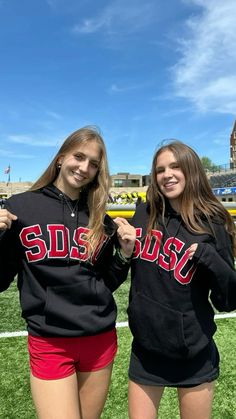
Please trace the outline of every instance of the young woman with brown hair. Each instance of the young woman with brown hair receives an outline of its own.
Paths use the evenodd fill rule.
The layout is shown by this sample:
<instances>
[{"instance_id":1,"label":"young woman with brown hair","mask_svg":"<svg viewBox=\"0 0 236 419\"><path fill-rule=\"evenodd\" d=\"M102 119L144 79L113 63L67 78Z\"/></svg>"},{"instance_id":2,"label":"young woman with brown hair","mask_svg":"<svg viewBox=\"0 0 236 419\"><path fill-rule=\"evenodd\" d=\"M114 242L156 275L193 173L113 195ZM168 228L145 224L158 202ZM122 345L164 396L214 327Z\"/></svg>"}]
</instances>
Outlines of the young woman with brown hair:
<instances>
[{"instance_id":1,"label":"young woman with brown hair","mask_svg":"<svg viewBox=\"0 0 236 419\"><path fill-rule=\"evenodd\" d=\"M153 158L151 174L151 183L147 193L147 203L138 205L132 223L136 229L137 236L135 249L131 267L131 288L128 312L130 329L133 335L133 339L129 371L129 419L154 419L165 387L177 387L181 419L210 419L214 385L219 373L219 355L213 336L216 330L213 306L220 311L230 311L236 309L236 275L234 267L234 258L236 254L234 222L228 212L213 194L200 160L192 148L178 141L173 141L157 150Z\"/></svg>"}]
</instances>

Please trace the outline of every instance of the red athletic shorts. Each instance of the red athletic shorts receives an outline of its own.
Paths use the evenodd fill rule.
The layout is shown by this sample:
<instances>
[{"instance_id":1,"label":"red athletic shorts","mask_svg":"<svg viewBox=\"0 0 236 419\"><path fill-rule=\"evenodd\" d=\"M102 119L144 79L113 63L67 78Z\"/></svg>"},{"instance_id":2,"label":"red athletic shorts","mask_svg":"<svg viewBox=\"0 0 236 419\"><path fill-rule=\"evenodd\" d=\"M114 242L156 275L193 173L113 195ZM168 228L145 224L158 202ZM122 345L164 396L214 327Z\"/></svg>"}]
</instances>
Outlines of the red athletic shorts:
<instances>
[{"instance_id":1,"label":"red athletic shorts","mask_svg":"<svg viewBox=\"0 0 236 419\"><path fill-rule=\"evenodd\" d=\"M29 364L32 375L41 379L50 380L64 378L78 371L83 372L89 372L99 370L106 367L114 358L117 351L117 341L116 330L114 329L104 333L91 336L75 337L38 337L30 335L28 337Z\"/></svg>"}]
</instances>

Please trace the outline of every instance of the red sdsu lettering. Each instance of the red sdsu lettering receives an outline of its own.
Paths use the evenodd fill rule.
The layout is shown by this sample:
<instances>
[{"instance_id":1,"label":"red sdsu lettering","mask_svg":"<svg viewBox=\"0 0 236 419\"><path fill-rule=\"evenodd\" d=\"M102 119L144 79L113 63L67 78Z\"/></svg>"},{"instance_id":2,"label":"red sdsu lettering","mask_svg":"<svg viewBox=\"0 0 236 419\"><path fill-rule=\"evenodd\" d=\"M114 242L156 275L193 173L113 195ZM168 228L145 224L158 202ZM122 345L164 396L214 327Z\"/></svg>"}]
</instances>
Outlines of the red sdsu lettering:
<instances>
[{"instance_id":1,"label":"red sdsu lettering","mask_svg":"<svg viewBox=\"0 0 236 419\"><path fill-rule=\"evenodd\" d=\"M196 266L188 260L188 251L186 250L182 257L177 264L174 270L174 276L177 281L182 284L185 285L191 282L191 281L196 269ZM188 261L190 265L191 264L190 268L186 273L185 275L182 275L181 272L187 263Z\"/></svg>"},{"instance_id":2,"label":"red sdsu lettering","mask_svg":"<svg viewBox=\"0 0 236 419\"><path fill-rule=\"evenodd\" d=\"M79 250L78 247L72 246L70 254L70 258L83 260L84 261L88 259L88 251L89 245L88 243L83 237L88 234L89 230L86 228L82 227L78 227L74 232L73 237L74 242L79 246Z\"/></svg>"},{"instance_id":3,"label":"red sdsu lettering","mask_svg":"<svg viewBox=\"0 0 236 419\"><path fill-rule=\"evenodd\" d=\"M101 240L101 241L100 245L99 243L92 255L91 260L92 264L96 263L95 262L98 258L102 249L104 248L108 240L108 237L104 235L103 236Z\"/></svg>"},{"instance_id":4,"label":"red sdsu lettering","mask_svg":"<svg viewBox=\"0 0 236 419\"><path fill-rule=\"evenodd\" d=\"M146 236L143 248L139 258L151 261L155 261L157 258L159 253L161 240L162 238L162 234L160 231L152 230L150 235ZM153 241L153 237L154 239L154 244Z\"/></svg>"},{"instance_id":5,"label":"red sdsu lettering","mask_svg":"<svg viewBox=\"0 0 236 419\"><path fill-rule=\"evenodd\" d=\"M35 262L43 259L47 257L50 258L66 258L68 254L68 247L70 247L70 237L68 228L61 224L57 225L53 224L49 224L47 227L48 235L49 249L48 251L46 241L41 238L42 234L40 225L30 226L23 228L19 236L22 244L25 248L30 249L25 252L28 262ZM88 257L89 242L85 240L85 236L89 233L89 229L83 227L79 227L73 231L73 241L75 245L71 245L69 258L86 261ZM104 236L104 238L95 250L91 262L92 264L98 256L104 244L108 238Z\"/></svg>"},{"instance_id":6,"label":"red sdsu lettering","mask_svg":"<svg viewBox=\"0 0 236 419\"><path fill-rule=\"evenodd\" d=\"M42 235L41 229L39 225L36 225L32 226L23 228L19 236L23 246L30 249L34 249L34 251L30 250L25 252L28 262L31 262L40 260L44 259L47 253L47 249L44 240L41 239L37 237L41 235Z\"/></svg>"},{"instance_id":7,"label":"red sdsu lettering","mask_svg":"<svg viewBox=\"0 0 236 419\"><path fill-rule=\"evenodd\" d=\"M175 249L179 254L182 249L184 245L184 243L175 237L169 237L165 242L163 245L163 251L164 255L160 254L158 261L159 266L168 271L173 270L178 260L177 255L175 252ZM165 257L166 255L169 259L167 261Z\"/></svg>"},{"instance_id":8,"label":"red sdsu lettering","mask_svg":"<svg viewBox=\"0 0 236 419\"><path fill-rule=\"evenodd\" d=\"M139 240L138 238L142 237L142 228L136 228L136 236L134 256L136 258L140 257L140 259L145 260L149 262L156 262L159 266L167 271L173 271L173 276L180 284L185 285L189 284L191 281L197 267L188 259L187 249L181 257L180 254L184 247L185 243L176 237L170 237L163 243L162 248L162 254L160 251L162 236L162 232L156 230L152 230L151 236L146 236L144 241ZM188 263L189 268L184 274L183 271ZM153 242L153 236L155 241Z\"/></svg>"},{"instance_id":9,"label":"red sdsu lettering","mask_svg":"<svg viewBox=\"0 0 236 419\"><path fill-rule=\"evenodd\" d=\"M142 229L140 228L136 228L136 235L135 246L134 250L133 255L134 258L138 257L141 251L141 241L137 239L139 238L137 237L141 237L142 235Z\"/></svg>"},{"instance_id":10,"label":"red sdsu lettering","mask_svg":"<svg viewBox=\"0 0 236 419\"><path fill-rule=\"evenodd\" d=\"M49 233L49 238L50 248L48 252L48 257L51 258L57 258L59 257L64 258L67 256L68 252L68 246L67 244L69 240L69 232L67 228L65 226L61 225L49 225L48 224L47 229ZM63 244L62 245L61 249L59 249L59 242Z\"/></svg>"}]
</instances>

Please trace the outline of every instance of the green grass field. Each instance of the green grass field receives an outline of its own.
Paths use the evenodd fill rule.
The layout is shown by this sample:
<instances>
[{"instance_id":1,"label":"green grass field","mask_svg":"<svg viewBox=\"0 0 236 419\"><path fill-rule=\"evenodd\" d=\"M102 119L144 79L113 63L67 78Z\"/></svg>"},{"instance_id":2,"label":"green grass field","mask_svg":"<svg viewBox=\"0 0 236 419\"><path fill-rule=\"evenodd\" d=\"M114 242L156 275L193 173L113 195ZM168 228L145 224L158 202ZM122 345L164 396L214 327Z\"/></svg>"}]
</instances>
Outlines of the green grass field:
<instances>
[{"instance_id":1,"label":"green grass field","mask_svg":"<svg viewBox=\"0 0 236 419\"><path fill-rule=\"evenodd\" d=\"M31 401L28 370L28 359L26 347L26 337L0 337L0 419L35 419L34 409ZM216 320L218 329L215 337L221 356L221 373L216 385L212 419L236 419L236 359L235 355L236 339L236 318L231 319L220 319ZM126 327L118 329L118 339L119 347L114 366L111 386L102 419L127 419L127 373L131 340L130 330ZM15 282L9 289L0 295L0 333L25 330L25 324L21 318ZM175 389L166 389L161 403L159 419L179 419ZM127 321L126 311L128 296L129 280L115 293L118 309L118 321Z\"/></svg>"}]
</instances>

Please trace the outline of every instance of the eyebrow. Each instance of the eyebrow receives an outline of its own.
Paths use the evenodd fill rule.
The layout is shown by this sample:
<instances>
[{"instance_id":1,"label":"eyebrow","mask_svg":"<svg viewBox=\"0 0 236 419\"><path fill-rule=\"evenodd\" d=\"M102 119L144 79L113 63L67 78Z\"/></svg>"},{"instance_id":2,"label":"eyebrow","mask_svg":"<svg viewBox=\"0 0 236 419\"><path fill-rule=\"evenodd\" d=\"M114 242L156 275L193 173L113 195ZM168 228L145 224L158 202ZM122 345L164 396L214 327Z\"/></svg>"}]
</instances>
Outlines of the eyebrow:
<instances>
[{"instance_id":1,"label":"eyebrow","mask_svg":"<svg viewBox=\"0 0 236 419\"><path fill-rule=\"evenodd\" d=\"M75 151L75 155L82 155L80 156L87 158L85 157L89 158L89 161L93 163L99 164L100 162L100 160L95 159L91 159L84 153L80 151L76 152Z\"/></svg>"},{"instance_id":2,"label":"eyebrow","mask_svg":"<svg viewBox=\"0 0 236 419\"><path fill-rule=\"evenodd\" d=\"M176 165L180 166L178 161L174 161L176 162L172 162L167 166L171 167ZM156 172L157 170L161 170L164 169L165 166L164 165L160 166L162 165L158 166L155 167Z\"/></svg>"},{"instance_id":3,"label":"eyebrow","mask_svg":"<svg viewBox=\"0 0 236 419\"><path fill-rule=\"evenodd\" d=\"M178 164L180 163L176 160L171 162L167 165L169 166L176 165L174 164ZM163 167L166 165L156 165L156 167Z\"/></svg>"}]
</instances>

